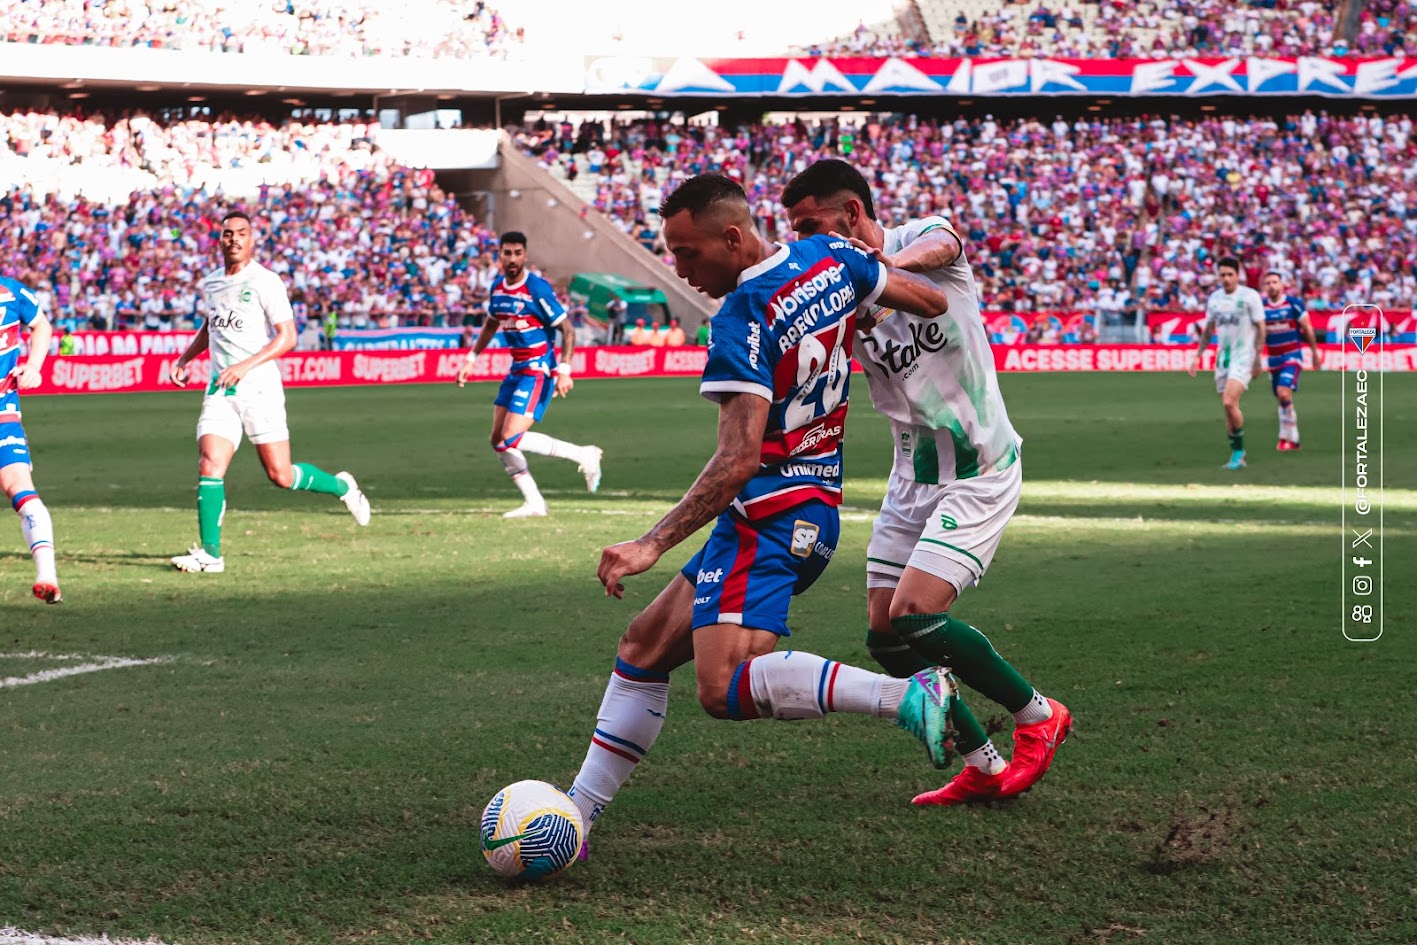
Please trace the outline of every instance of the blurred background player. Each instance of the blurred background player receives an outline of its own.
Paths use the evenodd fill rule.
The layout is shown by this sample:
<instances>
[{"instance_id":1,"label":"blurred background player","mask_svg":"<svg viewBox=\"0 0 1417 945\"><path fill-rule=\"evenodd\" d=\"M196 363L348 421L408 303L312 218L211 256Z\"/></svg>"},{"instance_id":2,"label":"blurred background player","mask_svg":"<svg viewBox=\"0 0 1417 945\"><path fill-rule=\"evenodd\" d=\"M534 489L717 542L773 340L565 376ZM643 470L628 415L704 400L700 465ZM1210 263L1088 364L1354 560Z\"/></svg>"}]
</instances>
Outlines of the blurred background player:
<instances>
[{"instance_id":1,"label":"blurred background player","mask_svg":"<svg viewBox=\"0 0 1417 945\"><path fill-rule=\"evenodd\" d=\"M479 336L456 375L459 388L465 385L480 354L489 346L500 329L511 352L513 363L496 396L490 442L502 465L524 496L524 505L504 514L505 518L539 517L548 515L548 508L531 474L524 454L528 452L575 461L590 493L597 492L601 481L602 450L598 446L572 444L529 429L542 419L553 395L567 396L573 388L571 360L574 348L574 330L550 283L527 269L527 237L521 232L509 231L500 237L500 274L491 285L488 313ZM559 328L561 337L561 359L558 364L551 342L553 329Z\"/></svg>"},{"instance_id":2,"label":"blurred background player","mask_svg":"<svg viewBox=\"0 0 1417 945\"><path fill-rule=\"evenodd\" d=\"M948 312L933 321L897 314L869 327L855 353L866 374L874 407L890 419L896 451L887 491L867 548L868 651L893 677L906 677L935 665L950 667L960 679L1009 711L1016 722L1013 759L1007 765L963 700L953 702L952 720L965 767L947 786L915 797L915 803L947 806L1021 794L1042 778L1072 727L1071 712L1058 701L1044 697L1002 658L981 631L947 613L964 589L976 585L991 562L1020 497L1022 476L1020 439L1010 423L997 380L973 276L957 232L943 216L925 217L888 230L877 221L870 185L854 167L840 160L821 160L791 180L781 195L791 228L802 238L833 231L847 236L889 266L923 274L949 298Z\"/></svg>"},{"instance_id":3,"label":"blurred background player","mask_svg":"<svg viewBox=\"0 0 1417 945\"><path fill-rule=\"evenodd\" d=\"M949 763L948 682L934 667L900 680L796 650L773 652L788 630L790 601L815 583L835 552L839 531L843 443L856 309L877 301L930 317L947 306L946 296L925 279L888 268L842 239L820 238L780 247L759 238L743 189L726 176L706 173L680 185L663 205L664 234L680 277L712 298L723 298L699 392L719 405L718 448L684 497L645 536L605 548L597 575L610 595L622 597L621 579L650 570L661 556L716 519L708 540L623 635L586 757L569 793L591 827L659 736L667 709L669 671L693 660L700 704L714 718L802 720L842 711L891 719L923 742L937 768Z\"/></svg>"},{"instance_id":4,"label":"blurred background player","mask_svg":"<svg viewBox=\"0 0 1417 945\"><path fill-rule=\"evenodd\" d=\"M225 509L224 476L244 433L255 448L269 480L280 488L329 494L340 498L360 526L367 526L371 515L368 501L348 471L332 475L306 462L292 465L282 379L276 360L294 348L297 339L292 311L284 284L276 273L252 259L256 235L249 217L238 210L223 217L219 241L224 265L208 273L197 286L206 321L171 370L173 384L184 388L190 378L188 364L206 349L211 349L210 378L198 423L199 466L198 505L199 543L170 561L182 572L224 572L220 533Z\"/></svg>"},{"instance_id":5,"label":"blurred background player","mask_svg":"<svg viewBox=\"0 0 1417 945\"><path fill-rule=\"evenodd\" d=\"M13 279L0 277L0 485L21 520L23 535L37 569L33 590L35 597L50 604L61 603L62 597L57 579L52 519L32 480L32 464L26 435L21 423L19 391L33 389L41 383L41 370L48 354L53 332L52 326L36 295L28 287ZM24 364L20 365L20 336L22 327L30 330L30 349Z\"/></svg>"},{"instance_id":6,"label":"blurred background player","mask_svg":"<svg viewBox=\"0 0 1417 945\"><path fill-rule=\"evenodd\" d=\"M1216 389L1222 400L1231 454L1224 468L1236 470L1246 466L1242 415L1239 402L1250 381L1262 368L1258 355L1264 342L1265 312L1259 293L1254 289L1240 284L1240 263L1235 257L1224 257L1217 263L1221 287L1212 292L1206 303L1206 319L1201 328L1198 347L1192 356L1188 371L1193 378L1214 333L1218 347L1215 371Z\"/></svg>"},{"instance_id":7,"label":"blurred background player","mask_svg":"<svg viewBox=\"0 0 1417 945\"><path fill-rule=\"evenodd\" d=\"M1314 369L1322 367L1322 355L1302 299L1286 294L1283 273L1271 269L1262 280L1266 360L1266 365L1271 377L1272 390L1278 402L1279 428L1277 451L1300 450L1300 439L1294 400L1302 367L1302 343L1307 343L1311 351Z\"/></svg>"}]
</instances>

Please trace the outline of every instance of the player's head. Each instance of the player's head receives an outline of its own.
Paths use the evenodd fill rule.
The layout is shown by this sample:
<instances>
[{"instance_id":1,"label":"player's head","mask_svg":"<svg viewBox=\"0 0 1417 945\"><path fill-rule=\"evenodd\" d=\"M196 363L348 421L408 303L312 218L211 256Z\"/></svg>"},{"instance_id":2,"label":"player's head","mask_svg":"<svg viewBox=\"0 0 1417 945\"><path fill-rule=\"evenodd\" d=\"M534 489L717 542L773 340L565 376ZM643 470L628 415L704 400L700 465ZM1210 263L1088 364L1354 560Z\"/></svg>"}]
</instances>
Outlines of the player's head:
<instances>
[{"instance_id":1,"label":"player's head","mask_svg":"<svg viewBox=\"0 0 1417 945\"><path fill-rule=\"evenodd\" d=\"M801 238L832 232L864 239L869 229L867 224L876 220L873 200L868 183L860 172L847 162L836 159L825 159L816 162L790 180L782 192L781 201L787 211L790 228Z\"/></svg>"},{"instance_id":2,"label":"player's head","mask_svg":"<svg viewBox=\"0 0 1417 945\"><path fill-rule=\"evenodd\" d=\"M219 235L219 244L224 264L228 267L240 267L250 260L254 251L254 230L250 216L243 211L230 211L222 218Z\"/></svg>"},{"instance_id":3,"label":"player's head","mask_svg":"<svg viewBox=\"0 0 1417 945\"><path fill-rule=\"evenodd\" d=\"M509 231L501 234L499 260L503 275L508 282L516 283L525 271L527 253L527 236L519 231Z\"/></svg>"},{"instance_id":4,"label":"player's head","mask_svg":"<svg viewBox=\"0 0 1417 945\"><path fill-rule=\"evenodd\" d=\"M728 177L717 174L702 174L683 182L664 202L659 211L664 222L663 234L668 250L674 255L676 273L693 287L713 298L721 298L735 288L740 274L758 261L759 239L753 225L748 201L741 187Z\"/></svg>"},{"instance_id":5,"label":"player's head","mask_svg":"<svg viewBox=\"0 0 1417 945\"><path fill-rule=\"evenodd\" d=\"M1265 293L1272 301L1278 301L1283 297L1285 286L1284 276L1280 271L1271 269L1265 274L1262 280L1262 286Z\"/></svg>"},{"instance_id":6,"label":"player's head","mask_svg":"<svg viewBox=\"0 0 1417 945\"><path fill-rule=\"evenodd\" d=\"M1217 269L1222 288L1227 292L1234 292L1240 282L1240 264L1238 258L1231 256L1227 256L1220 259L1217 265Z\"/></svg>"}]
</instances>

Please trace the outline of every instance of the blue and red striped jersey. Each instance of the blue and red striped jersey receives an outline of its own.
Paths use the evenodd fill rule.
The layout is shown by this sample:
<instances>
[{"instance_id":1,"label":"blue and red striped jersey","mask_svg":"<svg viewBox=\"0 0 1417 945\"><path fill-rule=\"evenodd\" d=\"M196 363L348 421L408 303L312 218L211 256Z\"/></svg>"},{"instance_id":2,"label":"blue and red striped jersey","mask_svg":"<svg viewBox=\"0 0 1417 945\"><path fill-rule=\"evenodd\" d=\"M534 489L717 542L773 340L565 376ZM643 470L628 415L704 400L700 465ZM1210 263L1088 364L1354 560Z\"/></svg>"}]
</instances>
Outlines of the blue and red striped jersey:
<instances>
[{"instance_id":1,"label":"blue and red striped jersey","mask_svg":"<svg viewBox=\"0 0 1417 945\"><path fill-rule=\"evenodd\" d=\"M821 235L781 247L772 257L743 272L711 323L711 345L700 388L705 397L717 401L726 393L745 392L764 397L771 403L758 472L734 501L734 508L751 520L765 518L815 498L836 506L841 502L842 449L857 307L873 303L885 287L887 268L840 238Z\"/></svg>"},{"instance_id":2,"label":"blue and red striped jersey","mask_svg":"<svg viewBox=\"0 0 1417 945\"><path fill-rule=\"evenodd\" d=\"M30 325L33 320L43 312L39 299L23 284L13 279L0 277L0 422L18 421L20 417L19 394L15 374L20 362L21 329Z\"/></svg>"},{"instance_id":3,"label":"blue and red striped jersey","mask_svg":"<svg viewBox=\"0 0 1417 945\"><path fill-rule=\"evenodd\" d=\"M1294 296L1286 296L1278 303L1271 303L1267 297L1263 298L1267 368L1275 371L1289 361L1302 361L1302 341L1299 320L1306 313L1302 301Z\"/></svg>"},{"instance_id":4,"label":"blue and red striped jersey","mask_svg":"<svg viewBox=\"0 0 1417 945\"><path fill-rule=\"evenodd\" d=\"M493 283L490 291L489 316L497 318L504 341L512 355L513 361L510 373L517 374L541 373L548 374L557 366L553 345L553 329L565 319L567 313L548 282L535 274L527 273L520 284L508 285L504 276L499 276Z\"/></svg>"}]
</instances>

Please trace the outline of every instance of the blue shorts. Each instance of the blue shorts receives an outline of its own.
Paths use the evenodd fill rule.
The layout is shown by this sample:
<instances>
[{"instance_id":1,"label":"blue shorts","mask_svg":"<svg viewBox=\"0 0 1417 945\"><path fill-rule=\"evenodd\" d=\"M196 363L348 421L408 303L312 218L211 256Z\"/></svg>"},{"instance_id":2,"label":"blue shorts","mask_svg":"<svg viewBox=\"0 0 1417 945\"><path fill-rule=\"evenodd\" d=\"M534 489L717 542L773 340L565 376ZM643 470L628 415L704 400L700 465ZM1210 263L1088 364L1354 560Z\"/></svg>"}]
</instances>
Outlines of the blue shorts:
<instances>
[{"instance_id":1,"label":"blue shorts","mask_svg":"<svg viewBox=\"0 0 1417 945\"><path fill-rule=\"evenodd\" d=\"M791 598L809 588L829 564L839 539L839 510L820 501L812 501L753 523L731 510L721 515L706 544L680 572L695 586L692 628L721 624L736 624L789 637L787 619Z\"/></svg>"},{"instance_id":2,"label":"blue shorts","mask_svg":"<svg viewBox=\"0 0 1417 945\"><path fill-rule=\"evenodd\" d=\"M1302 364L1298 361L1289 361L1277 368L1270 370L1272 390L1276 395L1280 387L1285 387L1297 392L1299 376L1302 370Z\"/></svg>"},{"instance_id":3,"label":"blue shorts","mask_svg":"<svg viewBox=\"0 0 1417 945\"><path fill-rule=\"evenodd\" d=\"M31 458L25 432L20 422L12 422L0 423L0 468L19 463L31 465Z\"/></svg>"},{"instance_id":4,"label":"blue shorts","mask_svg":"<svg viewBox=\"0 0 1417 945\"><path fill-rule=\"evenodd\" d=\"M521 415L531 415L535 421L540 422L554 394L555 388L554 381L548 375L537 372L522 374L510 374L503 380L494 404L505 408L511 413Z\"/></svg>"}]
</instances>

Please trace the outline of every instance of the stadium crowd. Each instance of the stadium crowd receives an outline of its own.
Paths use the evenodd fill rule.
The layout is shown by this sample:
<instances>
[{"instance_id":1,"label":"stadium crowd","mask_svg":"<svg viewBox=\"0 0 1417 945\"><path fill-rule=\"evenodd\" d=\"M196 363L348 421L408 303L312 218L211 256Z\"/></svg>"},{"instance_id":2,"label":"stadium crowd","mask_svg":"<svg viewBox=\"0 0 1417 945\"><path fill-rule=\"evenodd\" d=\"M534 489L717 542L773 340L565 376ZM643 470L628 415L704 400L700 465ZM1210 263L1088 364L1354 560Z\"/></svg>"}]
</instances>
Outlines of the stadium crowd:
<instances>
[{"instance_id":1,"label":"stadium crowd","mask_svg":"<svg viewBox=\"0 0 1417 945\"><path fill-rule=\"evenodd\" d=\"M965 235L984 304L999 311L1093 310L1103 315L1145 310L1197 310L1213 284L1213 261L1232 251L1245 258L1251 286L1270 266L1286 270L1315 307L1337 307L1360 299L1407 309L1417 293L1417 150L1411 118L1341 117L1309 112L1278 118L1016 120L938 121L905 117L739 127L633 122L539 123L518 133L522 145L550 169L596 174L595 206L648 245L654 245L654 206L680 181L703 171L720 171L744 183L764 232L783 238L786 217L776 198L788 178L822 156L840 156L857 164L874 183L879 214L887 223L934 212L948 215Z\"/></svg>"},{"instance_id":2,"label":"stadium crowd","mask_svg":"<svg viewBox=\"0 0 1417 945\"><path fill-rule=\"evenodd\" d=\"M406 0L396 7L364 0L218 0L0 0L0 40L17 43L150 48L352 57L376 56L465 58L507 55L524 42L523 28L511 28L499 12L482 0Z\"/></svg>"},{"instance_id":3,"label":"stadium crowd","mask_svg":"<svg viewBox=\"0 0 1417 945\"><path fill-rule=\"evenodd\" d=\"M496 238L438 186L431 171L402 167L371 143L375 124L289 121L281 125L249 120L159 122L142 114L115 118L18 111L0 115L0 164L7 182L0 194L0 273L36 286L65 325L166 328L194 325L196 279L219 263L216 235L221 214L236 207L258 215L263 233L258 258L288 279L297 314L316 323L332 312L339 323L357 327L435 320L479 306L496 274ZM57 161L73 169L125 169L142 171L150 184L115 202L48 190L25 176ZM246 195L222 193L223 175L249 167L266 168L269 174Z\"/></svg>"},{"instance_id":4,"label":"stadium crowd","mask_svg":"<svg viewBox=\"0 0 1417 945\"><path fill-rule=\"evenodd\" d=\"M871 30L863 25L852 34L832 42L802 47L809 56L929 56L936 57L1045 56L1063 58L1149 58L1248 55L1299 56L1400 56L1417 46L1417 5L1403 0L1366 0L1357 32L1351 42L1334 33L1339 2L1311 0L1104 0L1039 3L1035 0L1003 1L998 7L971 20L963 11L930 42Z\"/></svg>"}]
</instances>

